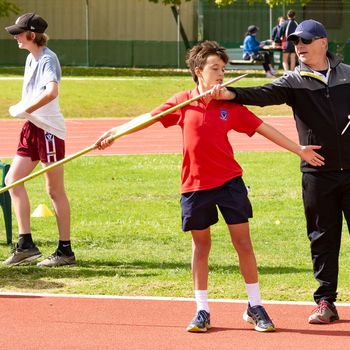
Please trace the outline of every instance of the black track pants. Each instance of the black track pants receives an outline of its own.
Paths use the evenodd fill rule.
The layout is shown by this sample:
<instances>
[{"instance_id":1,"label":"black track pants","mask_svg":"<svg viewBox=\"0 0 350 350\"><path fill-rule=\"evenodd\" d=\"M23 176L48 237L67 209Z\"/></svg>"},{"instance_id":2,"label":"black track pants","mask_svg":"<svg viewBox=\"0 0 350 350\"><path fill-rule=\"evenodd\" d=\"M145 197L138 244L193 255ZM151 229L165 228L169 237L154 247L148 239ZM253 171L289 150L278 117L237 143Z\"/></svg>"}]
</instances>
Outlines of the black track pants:
<instances>
[{"instance_id":1,"label":"black track pants","mask_svg":"<svg viewBox=\"0 0 350 350\"><path fill-rule=\"evenodd\" d=\"M322 298L333 303L336 299L337 295L338 273L339 266L338 262L341 239L342 223L343 213L349 228L350 220L350 171L306 173L303 173L302 179L303 197L308 236L311 244L311 253L313 265L314 275L319 284L319 288L314 293L314 301L319 302Z\"/></svg>"}]
</instances>

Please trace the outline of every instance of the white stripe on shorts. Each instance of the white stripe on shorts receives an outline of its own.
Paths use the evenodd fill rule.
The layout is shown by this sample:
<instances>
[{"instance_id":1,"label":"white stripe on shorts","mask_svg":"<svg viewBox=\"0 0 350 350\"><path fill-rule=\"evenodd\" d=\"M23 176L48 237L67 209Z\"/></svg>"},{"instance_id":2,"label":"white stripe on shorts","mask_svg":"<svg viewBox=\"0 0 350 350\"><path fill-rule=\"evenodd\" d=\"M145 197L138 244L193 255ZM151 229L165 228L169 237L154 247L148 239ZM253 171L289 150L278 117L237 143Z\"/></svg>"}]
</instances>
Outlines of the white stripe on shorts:
<instances>
[{"instance_id":1,"label":"white stripe on shorts","mask_svg":"<svg viewBox=\"0 0 350 350\"><path fill-rule=\"evenodd\" d=\"M55 137L54 135L50 133L45 131L44 135L45 135L46 150L47 158L47 163L53 162L57 162L56 151Z\"/></svg>"}]
</instances>

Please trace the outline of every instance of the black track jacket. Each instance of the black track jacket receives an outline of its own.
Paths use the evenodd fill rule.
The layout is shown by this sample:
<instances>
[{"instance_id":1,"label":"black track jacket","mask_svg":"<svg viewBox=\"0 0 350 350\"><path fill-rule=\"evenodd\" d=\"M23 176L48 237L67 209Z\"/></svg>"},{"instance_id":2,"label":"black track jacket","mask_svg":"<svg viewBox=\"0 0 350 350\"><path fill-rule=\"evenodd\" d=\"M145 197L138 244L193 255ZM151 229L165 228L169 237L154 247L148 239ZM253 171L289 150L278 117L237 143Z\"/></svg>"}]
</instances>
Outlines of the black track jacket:
<instances>
[{"instance_id":1,"label":"black track jacket","mask_svg":"<svg viewBox=\"0 0 350 350\"><path fill-rule=\"evenodd\" d=\"M327 84L309 68L301 63L293 72L289 72L272 82L260 87L248 88L227 88L235 92L237 96L234 101L241 104L262 106L271 105L276 105L285 103L292 108L301 145L319 145L323 147L316 151L325 158L325 165L321 167L314 167L302 160L301 167L302 172L335 171L350 169L350 126L341 137L342 131L349 121L350 109L350 66L343 63L334 55L327 53L330 63L331 70Z\"/></svg>"}]
</instances>

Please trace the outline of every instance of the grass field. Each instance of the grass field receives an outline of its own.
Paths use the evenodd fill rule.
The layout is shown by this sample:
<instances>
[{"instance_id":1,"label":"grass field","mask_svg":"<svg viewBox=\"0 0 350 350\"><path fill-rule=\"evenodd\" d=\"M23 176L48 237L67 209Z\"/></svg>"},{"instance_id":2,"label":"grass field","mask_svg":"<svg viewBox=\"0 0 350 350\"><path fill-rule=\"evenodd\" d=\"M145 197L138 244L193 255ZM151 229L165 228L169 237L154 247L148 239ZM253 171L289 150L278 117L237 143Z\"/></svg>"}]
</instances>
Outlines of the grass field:
<instances>
[{"instance_id":1,"label":"grass field","mask_svg":"<svg viewBox=\"0 0 350 350\"><path fill-rule=\"evenodd\" d=\"M82 157L66 165L66 185L72 208L72 239L79 266L71 268L39 269L34 266L7 268L0 265L1 282L0 291L7 291L129 295L193 297L190 265L191 257L191 239L189 234L181 232L181 224L179 199L180 155L157 155ZM280 300L312 300L312 293L316 286L312 272L311 261L300 194L301 190L298 158L293 155L283 152L270 153L240 153L236 155L245 170L245 182L251 189L250 197L254 208L254 217L251 221L252 236L259 267L263 299ZM188 75L180 72L166 75L138 74L126 77L122 74L104 79L93 73L95 79L81 80L63 80L61 86L61 106L66 118L94 118L133 117L151 110L179 90L192 88L193 84ZM224 222L220 221L213 229L213 242L210 264L209 290L211 298L227 298L246 299L246 291ZM57 232L54 218L33 218L33 236L45 256L52 253L56 246ZM8 118L7 107L19 101L22 80L0 80L0 118ZM344 237L341 255L339 283L339 301L350 302L349 282L350 246L349 238ZM27 185L32 204L32 212L40 203L51 204L43 190L43 176L31 181ZM262 108L252 108L259 116L292 115L287 105ZM0 260L5 259L11 252L5 244L3 218L0 214ZM268 80L255 76L238 82L235 86L252 86L265 84ZM18 77L18 70L0 70L0 77L9 76ZM14 219L14 240L17 239L17 227Z\"/></svg>"},{"instance_id":2,"label":"grass field","mask_svg":"<svg viewBox=\"0 0 350 350\"><path fill-rule=\"evenodd\" d=\"M193 88L194 84L188 73L182 73L182 76L163 76L158 71L158 75L104 77L98 76L90 77L88 80L78 76L67 76L62 80L61 85L60 102L62 111L66 119L85 118L104 118L135 117L139 115L150 111L173 95L176 92ZM16 80L0 80L0 119L9 118L8 111L8 107L18 102L21 96L22 80L18 79ZM249 108L259 116L292 116L291 109L285 105L280 106L256 107ZM233 86L257 86L268 82L268 79L255 76L242 79ZM5 77L5 75L0 71L0 77ZM227 78L233 75L230 73ZM13 76L18 78L21 76Z\"/></svg>"},{"instance_id":3,"label":"grass field","mask_svg":"<svg viewBox=\"0 0 350 350\"><path fill-rule=\"evenodd\" d=\"M0 266L1 282L0 291L29 291L33 292L134 295L193 297L190 266L191 254L191 242L190 235L181 231L179 196L180 155L156 155L83 157L66 165L66 183L72 209L72 238L79 265L73 268L39 269L34 266L10 268ZM251 189L250 196L254 210L254 217L251 221L252 236L259 267L263 299L286 300L312 300L312 293L316 286L313 276L300 194L300 176L297 157L285 152L271 153L238 153L237 158L245 170L244 180ZM213 227L213 243L210 261L209 289L211 298L246 298L244 283L240 274L236 255L231 245L223 219ZM54 218L33 218L33 236L45 256L55 249L57 236ZM339 301L350 302L348 267L350 263L349 240L347 234L343 242L340 264L341 268L339 284ZM34 179L27 184L32 202L32 210L41 203L51 205L43 190L43 177ZM0 247L0 261L9 255L9 249L4 243L3 221L1 216L0 221L2 240Z\"/></svg>"}]
</instances>

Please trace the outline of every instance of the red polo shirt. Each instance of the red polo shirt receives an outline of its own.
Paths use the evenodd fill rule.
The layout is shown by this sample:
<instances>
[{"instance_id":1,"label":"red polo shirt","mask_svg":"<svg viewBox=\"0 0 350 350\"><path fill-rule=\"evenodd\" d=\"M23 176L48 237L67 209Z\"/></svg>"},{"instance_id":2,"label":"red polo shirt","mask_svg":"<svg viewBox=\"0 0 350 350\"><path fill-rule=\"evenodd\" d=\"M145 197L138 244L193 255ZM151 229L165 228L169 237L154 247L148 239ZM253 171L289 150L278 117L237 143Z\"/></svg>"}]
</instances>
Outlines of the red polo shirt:
<instances>
[{"instance_id":1,"label":"red polo shirt","mask_svg":"<svg viewBox=\"0 0 350 350\"><path fill-rule=\"evenodd\" d=\"M242 175L242 169L234 158L234 153L228 138L228 132L232 130L252 136L257 128L261 125L262 121L245 107L231 101L211 100L207 105L204 100L200 99L180 109L161 118L160 121L165 128L175 125L181 126L183 138L183 157L181 183L181 193L210 189L220 186L230 179ZM197 88L191 91L180 92L171 98L166 102L151 112L153 116L189 99L199 94Z\"/></svg>"}]
</instances>

